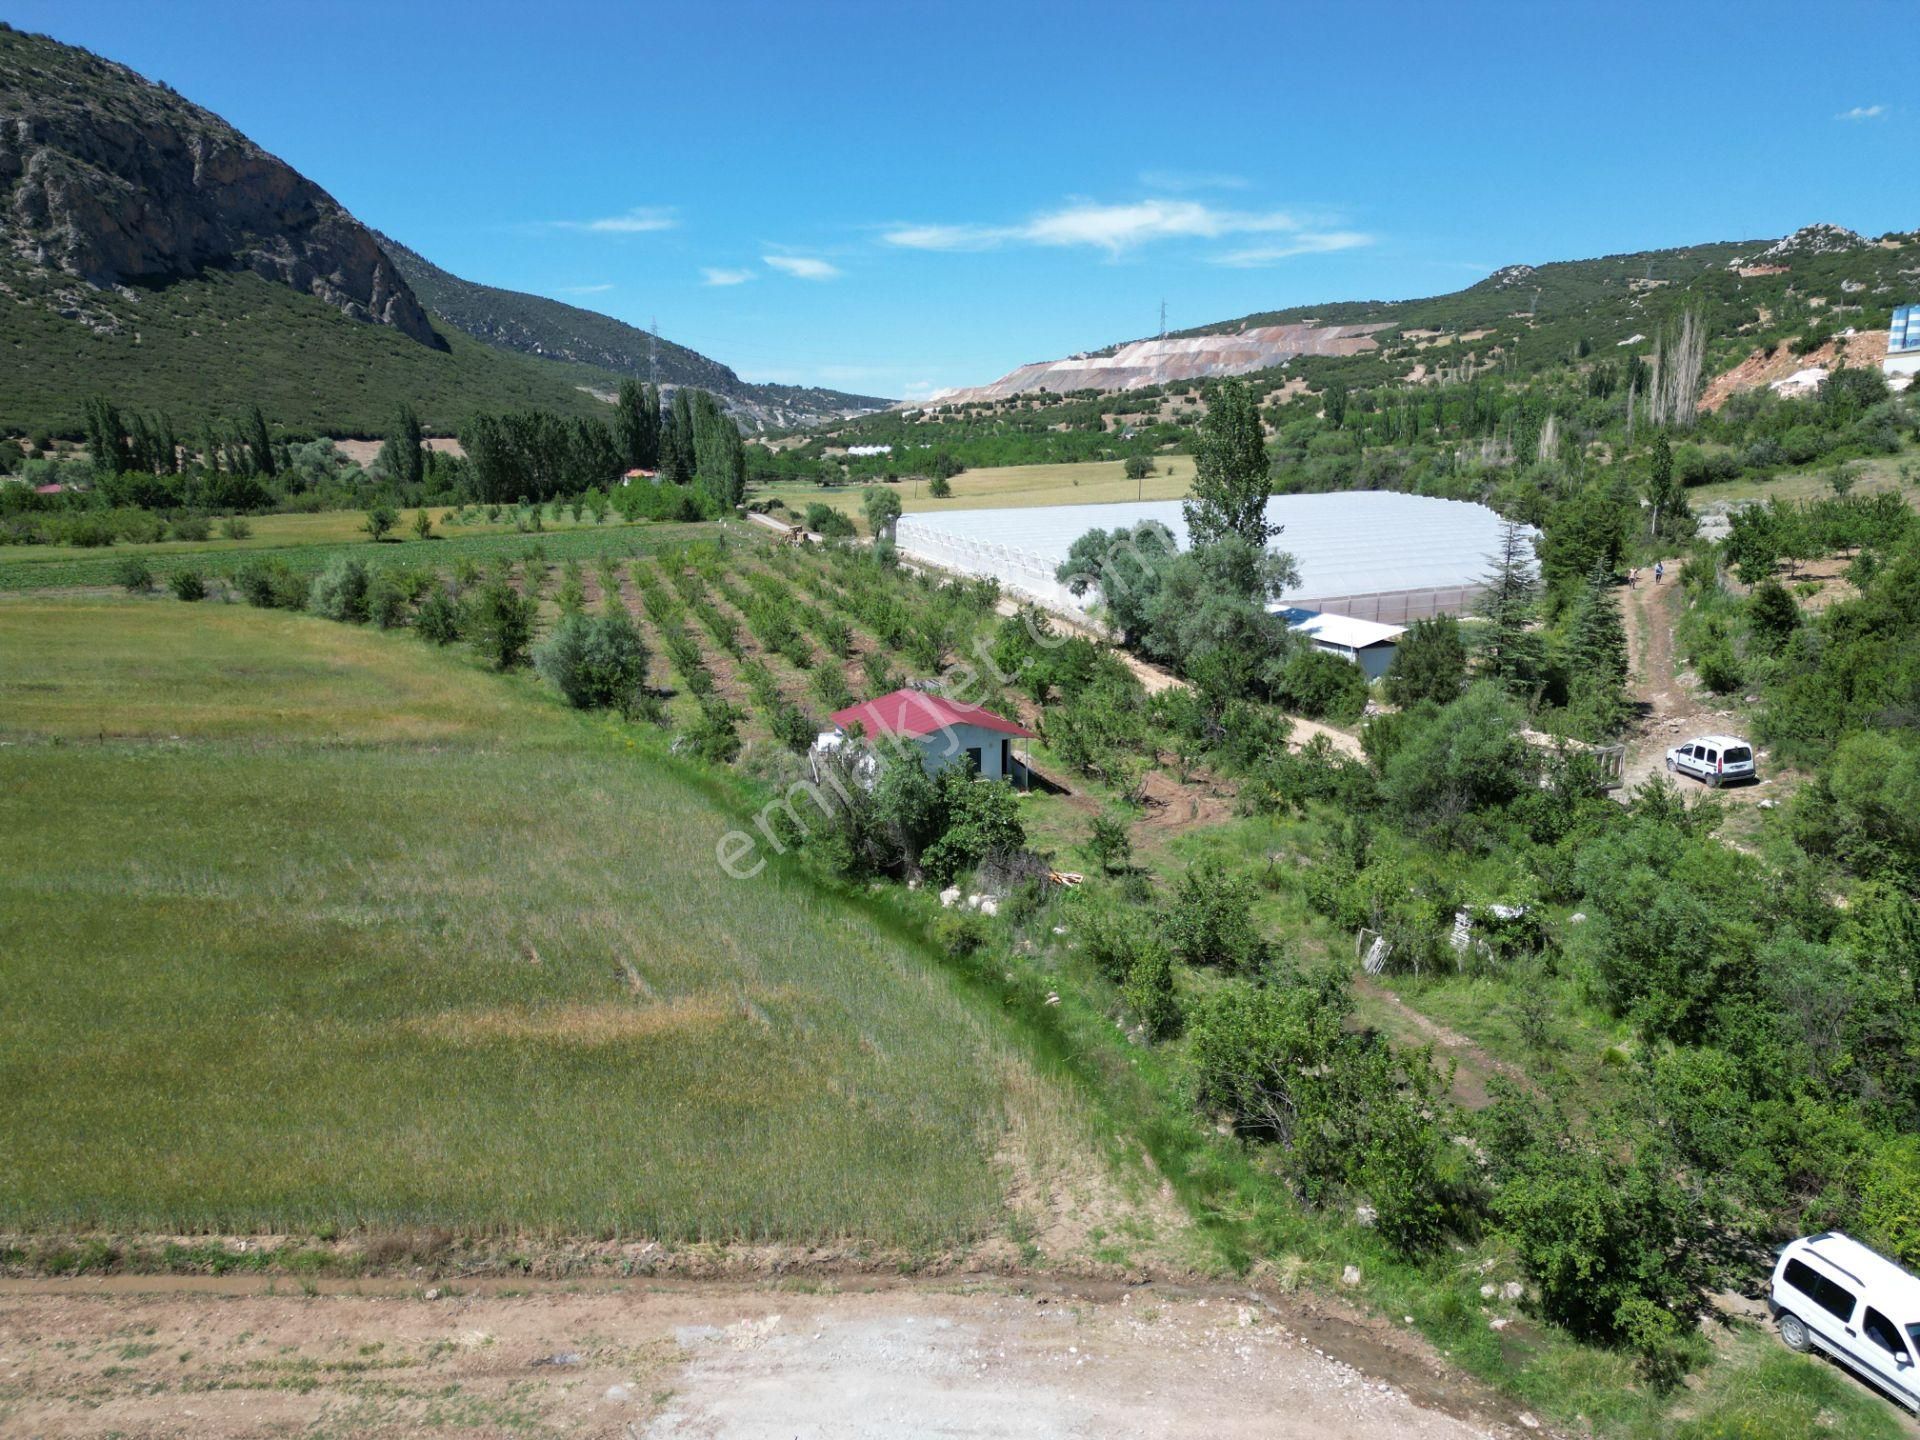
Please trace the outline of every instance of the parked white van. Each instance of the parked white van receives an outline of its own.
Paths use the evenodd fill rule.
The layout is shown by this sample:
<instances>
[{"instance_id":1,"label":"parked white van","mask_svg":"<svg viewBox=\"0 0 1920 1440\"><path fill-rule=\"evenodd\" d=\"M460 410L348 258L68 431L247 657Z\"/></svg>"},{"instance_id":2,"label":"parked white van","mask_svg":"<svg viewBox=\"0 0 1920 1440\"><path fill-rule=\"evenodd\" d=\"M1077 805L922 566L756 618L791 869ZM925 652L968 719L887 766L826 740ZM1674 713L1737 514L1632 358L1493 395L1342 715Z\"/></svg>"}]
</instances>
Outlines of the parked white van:
<instances>
[{"instance_id":1,"label":"parked white van","mask_svg":"<svg viewBox=\"0 0 1920 1440\"><path fill-rule=\"evenodd\" d=\"M1795 1240L1782 1248L1772 1277L1769 1304L1785 1344L1800 1353L1817 1347L1886 1390L1908 1408L1920 1411L1920 1369L1915 1366L1920 1351L1920 1279L1865 1245L1837 1231Z\"/></svg>"},{"instance_id":2,"label":"parked white van","mask_svg":"<svg viewBox=\"0 0 1920 1440\"><path fill-rule=\"evenodd\" d=\"M1723 783L1755 779L1757 774L1752 746L1743 738L1727 735L1707 735L1694 738L1667 751L1666 764L1669 772L1691 775L1716 788Z\"/></svg>"}]
</instances>

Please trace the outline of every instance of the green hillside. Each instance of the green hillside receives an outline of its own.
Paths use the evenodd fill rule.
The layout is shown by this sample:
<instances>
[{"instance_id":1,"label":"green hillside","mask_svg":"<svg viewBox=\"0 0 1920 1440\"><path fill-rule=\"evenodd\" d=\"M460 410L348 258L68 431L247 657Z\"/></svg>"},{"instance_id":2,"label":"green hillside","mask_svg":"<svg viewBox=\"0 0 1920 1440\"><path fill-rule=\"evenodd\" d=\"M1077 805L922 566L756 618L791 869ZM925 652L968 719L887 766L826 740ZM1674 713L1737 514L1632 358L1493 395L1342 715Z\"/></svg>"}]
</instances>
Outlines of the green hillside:
<instances>
[{"instance_id":1,"label":"green hillside","mask_svg":"<svg viewBox=\"0 0 1920 1440\"><path fill-rule=\"evenodd\" d=\"M487 344L543 359L588 365L617 377L656 378L664 385L700 387L733 402L749 420L782 427L838 416L847 411L880 409L892 403L888 399L817 388L744 382L731 368L694 351L603 314L536 295L475 283L451 274L400 243L381 234L378 241L424 304L452 325Z\"/></svg>"},{"instance_id":2,"label":"green hillside","mask_svg":"<svg viewBox=\"0 0 1920 1440\"><path fill-rule=\"evenodd\" d=\"M398 397L412 402L428 429L450 433L475 410L541 406L573 414L606 414L609 407L579 387L607 384L605 375L580 367L533 360L485 346L447 325L448 351L431 350L392 328L353 320L334 307L252 273L209 270L194 278L142 288L94 290L66 276L0 260L0 351L11 358L0 370L0 432L79 435L87 396L105 394L127 409L168 412L183 428L233 416L255 403L289 431L361 436L385 433Z\"/></svg>"}]
</instances>

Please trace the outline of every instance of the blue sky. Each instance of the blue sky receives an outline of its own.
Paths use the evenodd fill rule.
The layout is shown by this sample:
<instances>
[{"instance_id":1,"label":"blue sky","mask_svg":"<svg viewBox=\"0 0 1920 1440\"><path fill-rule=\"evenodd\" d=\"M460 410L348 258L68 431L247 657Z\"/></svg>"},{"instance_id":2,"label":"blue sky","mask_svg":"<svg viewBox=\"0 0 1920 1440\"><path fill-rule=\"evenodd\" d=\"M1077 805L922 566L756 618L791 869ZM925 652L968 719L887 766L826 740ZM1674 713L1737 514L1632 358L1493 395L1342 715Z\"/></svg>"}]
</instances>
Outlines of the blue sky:
<instances>
[{"instance_id":1,"label":"blue sky","mask_svg":"<svg viewBox=\"0 0 1920 1440\"><path fill-rule=\"evenodd\" d=\"M1920 7L1908 3L1416 4L875 4L361 3L357 0L0 0L0 17L124 62L221 114L377 226L463 277L572 301L644 325L734 366L743 376L901 396L990 379L1017 364L1152 333L1164 298L1174 328L1312 301L1429 294L1460 288L1496 267L1716 239L1774 236L1819 219L1874 233L1920 225L1910 180L1920 168L1920 94L1899 75L1920 49Z\"/></svg>"}]
</instances>

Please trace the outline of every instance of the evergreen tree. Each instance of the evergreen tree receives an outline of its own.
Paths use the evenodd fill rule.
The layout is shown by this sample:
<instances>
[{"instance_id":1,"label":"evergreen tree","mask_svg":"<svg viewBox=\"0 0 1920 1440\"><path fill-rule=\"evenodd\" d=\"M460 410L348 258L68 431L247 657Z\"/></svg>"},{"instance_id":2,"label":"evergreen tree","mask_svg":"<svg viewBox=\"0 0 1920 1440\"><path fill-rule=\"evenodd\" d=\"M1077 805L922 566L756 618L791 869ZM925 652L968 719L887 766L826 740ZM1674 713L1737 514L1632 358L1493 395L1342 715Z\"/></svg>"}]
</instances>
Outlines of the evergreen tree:
<instances>
[{"instance_id":1,"label":"evergreen tree","mask_svg":"<svg viewBox=\"0 0 1920 1440\"><path fill-rule=\"evenodd\" d=\"M1484 579L1479 611L1487 622L1479 641L1481 671L1514 694L1529 694L1537 688L1543 662L1540 638L1531 629L1536 616L1536 585L1531 543L1525 527L1515 520L1503 521L1498 552L1489 558L1493 568Z\"/></svg>"},{"instance_id":2,"label":"evergreen tree","mask_svg":"<svg viewBox=\"0 0 1920 1440\"><path fill-rule=\"evenodd\" d=\"M1207 416L1200 422L1196 443L1196 474L1190 497L1182 505L1191 543L1195 548L1213 543L1229 534L1236 534L1256 548L1262 548L1279 530L1266 521L1265 507L1271 491L1269 461L1257 407L1247 385L1231 378L1216 386Z\"/></svg>"},{"instance_id":3,"label":"evergreen tree","mask_svg":"<svg viewBox=\"0 0 1920 1440\"><path fill-rule=\"evenodd\" d=\"M1595 740L1617 733L1625 724L1630 708L1624 689L1628 673L1628 647L1623 619L1615 597L1611 575L1601 565L1594 568L1569 624L1566 654L1571 715Z\"/></svg>"},{"instance_id":4,"label":"evergreen tree","mask_svg":"<svg viewBox=\"0 0 1920 1440\"><path fill-rule=\"evenodd\" d=\"M1467 652L1457 618L1443 614L1416 621L1400 639L1385 678L1386 697L1402 709L1424 699L1445 705L1460 697L1466 681Z\"/></svg>"},{"instance_id":5,"label":"evergreen tree","mask_svg":"<svg viewBox=\"0 0 1920 1440\"><path fill-rule=\"evenodd\" d=\"M267 422L259 405L255 404L250 411L247 445L250 453L250 471L271 478L277 474L277 466Z\"/></svg>"}]
</instances>

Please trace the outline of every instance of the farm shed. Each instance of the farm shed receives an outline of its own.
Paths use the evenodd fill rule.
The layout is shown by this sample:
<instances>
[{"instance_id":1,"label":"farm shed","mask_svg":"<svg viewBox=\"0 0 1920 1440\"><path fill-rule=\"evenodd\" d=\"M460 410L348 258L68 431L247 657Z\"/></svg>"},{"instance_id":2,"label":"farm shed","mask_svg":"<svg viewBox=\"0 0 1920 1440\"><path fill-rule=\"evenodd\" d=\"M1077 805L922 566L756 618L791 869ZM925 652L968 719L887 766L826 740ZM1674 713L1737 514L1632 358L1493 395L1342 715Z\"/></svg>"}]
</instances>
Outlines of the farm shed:
<instances>
[{"instance_id":1,"label":"farm shed","mask_svg":"<svg viewBox=\"0 0 1920 1440\"><path fill-rule=\"evenodd\" d=\"M1360 666L1368 681L1377 680L1385 674L1397 650L1398 639L1405 631L1405 627L1358 619L1350 616L1305 611L1272 605L1268 611L1282 614L1291 629L1306 638L1313 648L1333 654Z\"/></svg>"},{"instance_id":2,"label":"farm shed","mask_svg":"<svg viewBox=\"0 0 1920 1440\"><path fill-rule=\"evenodd\" d=\"M968 759L984 779L1012 779L1024 768L1011 752L1014 738L1032 738L1033 732L985 708L916 689L904 688L836 712L830 717L835 729L818 737L815 750L837 749L857 723L879 752L913 746L919 752L923 766L931 775Z\"/></svg>"},{"instance_id":3,"label":"farm shed","mask_svg":"<svg viewBox=\"0 0 1920 1440\"><path fill-rule=\"evenodd\" d=\"M1471 608L1499 544L1502 521L1495 512L1478 504L1391 492L1360 491L1271 497L1265 506L1268 522L1284 527L1271 546L1294 556L1302 580L1280 603L1391 625ZM1145 520L1165 524L1184 548L1187 538L1179 500L945 511L905 515L898 523L895 542L903 555L966 574L996 576L1006 588L1062 613L1084 617L1096 596L1075 597L1054 576L1074 541L1090 529L1130 528Z\"/></svg>"}]
</instances>

